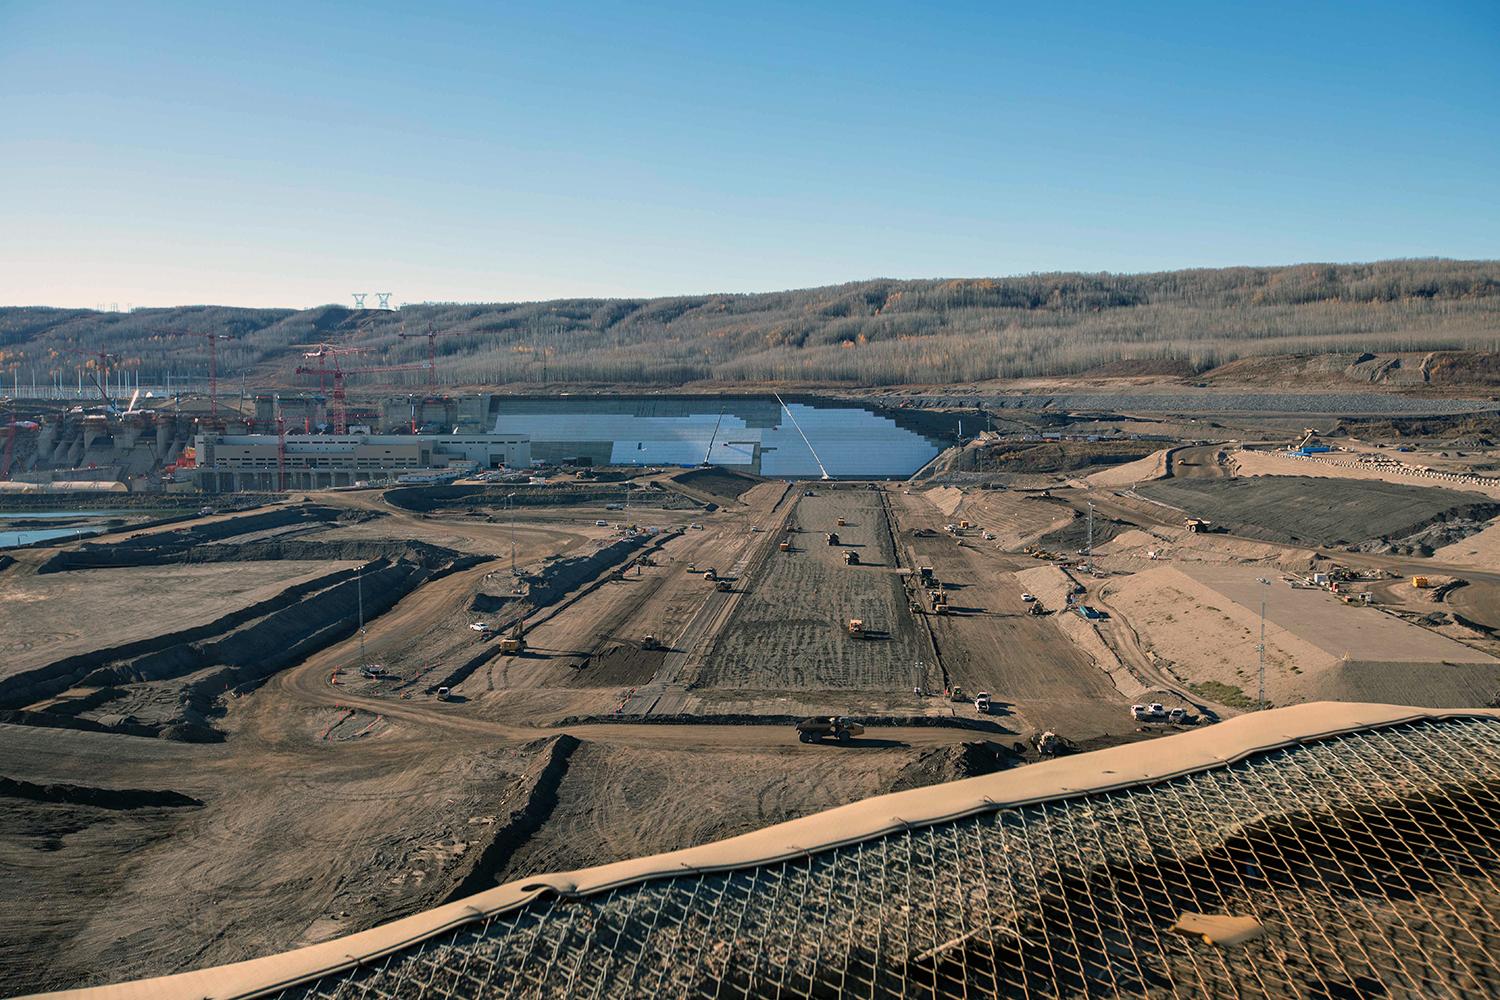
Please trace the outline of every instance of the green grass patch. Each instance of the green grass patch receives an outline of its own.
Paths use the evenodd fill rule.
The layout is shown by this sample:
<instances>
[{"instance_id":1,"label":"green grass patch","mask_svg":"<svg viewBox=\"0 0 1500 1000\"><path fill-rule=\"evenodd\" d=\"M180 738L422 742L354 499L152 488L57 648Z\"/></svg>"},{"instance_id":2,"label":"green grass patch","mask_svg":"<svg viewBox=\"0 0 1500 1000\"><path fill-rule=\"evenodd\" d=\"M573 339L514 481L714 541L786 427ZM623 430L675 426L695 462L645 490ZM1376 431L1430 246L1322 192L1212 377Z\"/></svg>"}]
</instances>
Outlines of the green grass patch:
<instances>
[{"instance_id":1,"label":"green grass patch","mask_svg":"<svg viewBox=\"0 0 1500 1000\"><path fill-rule=\"evenodd\" d=\"M1249 710L1258 708L1256 700L1248 696L1239 688L1216 681L1206 681L1187 685L1191 691L1204 698L1232 708Z\"/></svg>"}]
</instances>

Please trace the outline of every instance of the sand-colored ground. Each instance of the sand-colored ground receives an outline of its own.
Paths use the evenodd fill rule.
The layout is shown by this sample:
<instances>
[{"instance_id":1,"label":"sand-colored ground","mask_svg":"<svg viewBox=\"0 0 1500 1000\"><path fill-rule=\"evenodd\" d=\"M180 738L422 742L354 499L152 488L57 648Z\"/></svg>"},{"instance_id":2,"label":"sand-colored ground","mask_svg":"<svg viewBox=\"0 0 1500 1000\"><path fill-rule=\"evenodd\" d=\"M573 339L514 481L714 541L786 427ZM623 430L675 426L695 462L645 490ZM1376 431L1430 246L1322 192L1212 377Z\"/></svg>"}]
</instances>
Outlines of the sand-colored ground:
<instances>
[{"instance_id":1,"label":"sand-colored ground","mask_svg":"<svg viewBox=\"0 0 1500 1000\"><path fill-rule=\"evenodd\" d=\"M1500 566L1500 519L1496 519L1480 532L1446 546L1435 550L1432 557L1434 562L1492 570Z\"/></svg>"},{"instance_id":2,"label":"sand-colored ground","mask_svg":"<svg viewBox=\"0 0 1500 1000\"><path fill-rule=\"evenodd\" d=\"M1379 660L1389 662L1451 662L1496 663L1487 655L1408 624L1373 609L1346 605L1335 596L1321 589L1294 588L1275 576L1268 577L1254 567L1195 565L1181 568L1186 575L1249 610L1257 609L1259 600L1265 600L1268 621L1287 629L1331 655L1353 660ZM1272 580L1269 586L1259 583L1260 578Z\"/></svg>"},{"instance_id":3,"label":"sand-colored ground","mask_svg":"<svg viewBox=\"0 0 1500 1000\"><path fill-rule=\"evenodd\" d=\"M920 495L947 517L953 517L966 496L963 490L957 487L938 487L923 491Z\"/></svg>"},{"instance_id":4,"label":"sand-colored ground","mask_svg":"<svg viewBox=\"0 0 1500 1000\"><path fill-rule=\"evenodd\" d=\"M1274 451L1240 449L1231 453L1231 461L1240 476L1304 476L1379 481L1411 486L1431 486L1480 494L1495 499L1500 499L1500 484L1475 484L1455 476L1426 475L1357 463L1352 456L1333 452L1328 457L1291 458Z\"/></svg>"},{"instance_id":5,"label":"sand-colored ground","mask_svg":"<svg viewBox=\"0 0 1500 1000\"><path fill-rule=\"evenodd\" d=\"M1261 567L1196 564L1159 567L1112 582L1103 590L1106 606L1123 615L1162 664L1189 685L1211 682L1237 689L1251 699L1256 694L1260 599L1266 599L1266 693L1271 704L1288 704L1329 696L1356 699L1370 688L1379 688L1385 700L1397 701L1402 693L1408 703L1466 705L1474 699L1474 686L1500 680L1500 660L1371 608L1347 606L1322 590L1296 589Z\"/></svg>"},{"instance_id":6,"label":"sand-colored ground","mask_svg":"<svg viewBox=\"0 0 1500 1000\"><path fill-rule=\"evenodd\" d=\"M1038 598L1045 608L1056 611L1065 608L1067 601L1067 595L1071 593L1075 584L1072 578L1057 566L1050 564L1039 564L1035 568L1020 570L1014 574L1017 581L1025 590Z\"/></svg>"},{"instance_id":7,"label":"sand-colored ground","mask_svg":"<svg viewBox=\"0 0 1500 1000\"><path fill-rule=\"evenodd\" d=\"M1076 518L1075 512L1067 506L1036 494L1005 490L971 492L966 496L962 509L963 516L975 522L980 531L988 531L995 535L994 544L1002 550L1016 550L1035 543L1041 536L1065 526Z\"/></svg>"},{"instance_id":8,"label":"sand-colored ground","mask_svg":"<svg viewBox=\"0 0 1500 1000\"><path fill-rule=\"evenodd\" d=\"M1248 563L1258 563L1288 571L1306 571L1311 567L1312 552L1232 537L1194 533L1179 527L1157 527L1150 530L1130 529L1094 548L1097 562L1106 569L1117 571L1139 571L1151 568L1160 561L1242 565Z\"/></svg>"},{"instance_id":9,"label":"sand-colored ground","mask_svg":"<svg viewBox=\"0 0 1500 1000\"><path fill-rule=\"evenodd\" d=\"M1100 471L1085 477L1086 484L1094 487L1105 488L1129 487L1136 483L1163 478L1167 473L1168 457L1172 449L1161 449L1153 454L1137 460Z\"/></svg>"}]
</instances>

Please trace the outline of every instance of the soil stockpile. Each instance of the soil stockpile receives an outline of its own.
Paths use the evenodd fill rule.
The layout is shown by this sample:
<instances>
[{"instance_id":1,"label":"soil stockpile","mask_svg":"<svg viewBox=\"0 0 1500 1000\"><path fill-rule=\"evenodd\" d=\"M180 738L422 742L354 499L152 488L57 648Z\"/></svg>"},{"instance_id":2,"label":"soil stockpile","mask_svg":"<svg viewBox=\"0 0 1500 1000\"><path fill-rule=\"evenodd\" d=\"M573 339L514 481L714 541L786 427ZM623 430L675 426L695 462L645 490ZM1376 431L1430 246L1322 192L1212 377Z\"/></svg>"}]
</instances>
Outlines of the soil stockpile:
<instances>
[{"instance_id":1,"label":"soil stockpile","mask_svg":"<svg viewBox=\"0 0 1500 1000\"><path fill-rule=\"evenodd\" d=\"M1281 543L1328 546L1374 545L1375 549L1429 553L1435 544L1448 544L1475 531L1500 512L1500 503L1482 500L1471 493L1390 483L1291 476L1212 480L1167 480L1141 485L1137 491L1150 499L1183 509L1185 516L1201 517L1235 534Z\"/></svg>"},{"instance_id":2,"label":"soil stockpile","mask_svg":"<svg viewBox=\"0 0 1500 1000\"><path fill-rule=\"evenodd\" d=\"M721 468L691 470L672 477L673 482L725 499L737 499L756 485L765 481L759 477L749 475Z\"/></svg>"}]
</instances>

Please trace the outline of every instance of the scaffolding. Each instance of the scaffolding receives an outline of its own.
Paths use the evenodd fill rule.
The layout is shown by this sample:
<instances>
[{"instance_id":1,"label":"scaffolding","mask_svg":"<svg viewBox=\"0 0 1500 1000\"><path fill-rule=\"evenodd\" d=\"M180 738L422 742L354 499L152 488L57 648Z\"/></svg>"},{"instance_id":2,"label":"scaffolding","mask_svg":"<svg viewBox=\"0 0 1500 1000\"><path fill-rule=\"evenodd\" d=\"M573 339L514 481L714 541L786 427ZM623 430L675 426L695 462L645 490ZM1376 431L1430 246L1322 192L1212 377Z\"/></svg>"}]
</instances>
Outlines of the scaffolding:
<instances>
[{"instance_id":1,"label":"scaffolding","mask_svg":"<svg viewBox=\"0 0 1500 1000\"><path fill-rule=\"evenodd\" d=\"M283 1000L518 997L1224 997L1494 996L1500 986L1500 719L1456 716L1366 729L1260 752L1239 761L1159 781L994 809L736 870L674 874L578 894L550 893L276 994ZM1248 917L1259 935L1244 943L1217 943L1172 929L1185 913Z\"/></svg>"}]
</instances>

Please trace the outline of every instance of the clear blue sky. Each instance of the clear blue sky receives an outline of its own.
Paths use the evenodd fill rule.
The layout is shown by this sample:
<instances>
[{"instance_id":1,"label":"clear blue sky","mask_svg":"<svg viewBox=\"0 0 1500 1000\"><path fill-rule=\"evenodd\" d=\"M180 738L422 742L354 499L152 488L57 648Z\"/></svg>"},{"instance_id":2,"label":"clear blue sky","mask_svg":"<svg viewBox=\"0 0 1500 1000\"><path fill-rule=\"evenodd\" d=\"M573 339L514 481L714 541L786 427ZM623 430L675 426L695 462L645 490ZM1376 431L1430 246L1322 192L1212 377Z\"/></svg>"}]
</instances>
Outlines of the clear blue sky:
<instances>
[{"instance_id":1,"label":"clear blue sky","mask_svg":"<svg viewBox=\"0 0 1500 1000\"><path fill-rule=\"evenodd\" d=\"M253 4L0 2L0 304L210 303L299 306L348 300L350 291L392 290L396 302L769 290L876 277L982 276L1053 270L1137 270L1411 256L1500 257L1500 3L1077 4L693 3L257 3Z\"/></svg>"}]
</instances>

